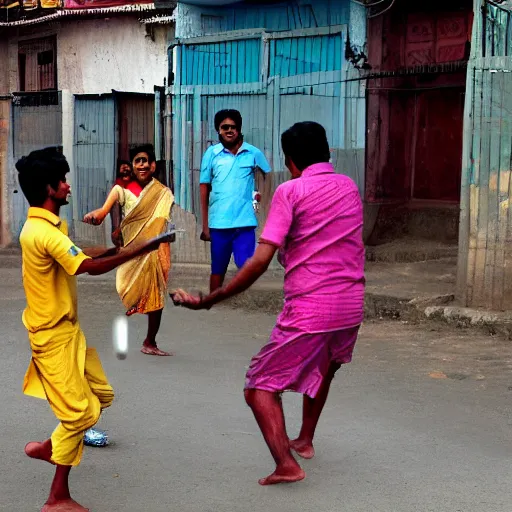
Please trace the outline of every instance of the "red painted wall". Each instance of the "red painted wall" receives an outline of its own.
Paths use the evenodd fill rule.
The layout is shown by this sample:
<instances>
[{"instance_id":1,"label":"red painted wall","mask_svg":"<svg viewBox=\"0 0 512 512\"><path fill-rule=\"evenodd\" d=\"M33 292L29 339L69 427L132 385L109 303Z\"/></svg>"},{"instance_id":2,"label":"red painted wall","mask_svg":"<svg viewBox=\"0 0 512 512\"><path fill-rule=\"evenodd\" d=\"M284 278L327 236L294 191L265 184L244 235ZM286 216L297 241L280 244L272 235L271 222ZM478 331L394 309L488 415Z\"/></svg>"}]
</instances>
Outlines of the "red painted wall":
<instances>
[{"instance_id":1,"label":"red painted wall","mask_svg":"<svg viewBox=\"0 0 512 512\"><path fill-rule=\"evenodd\" d=\"M412 199L457 202L460 197L460 187L464 96L466 75L464 69L451 73L421 73L421 67L467 61L472 19L472 0L430 0L426 2L399 1L387 15L370 19L368 30L368 62L372 66L371 73L415 71L415 74L368 80L367 117L366 202L405 202Z\"/></svg>"}]
</instances>

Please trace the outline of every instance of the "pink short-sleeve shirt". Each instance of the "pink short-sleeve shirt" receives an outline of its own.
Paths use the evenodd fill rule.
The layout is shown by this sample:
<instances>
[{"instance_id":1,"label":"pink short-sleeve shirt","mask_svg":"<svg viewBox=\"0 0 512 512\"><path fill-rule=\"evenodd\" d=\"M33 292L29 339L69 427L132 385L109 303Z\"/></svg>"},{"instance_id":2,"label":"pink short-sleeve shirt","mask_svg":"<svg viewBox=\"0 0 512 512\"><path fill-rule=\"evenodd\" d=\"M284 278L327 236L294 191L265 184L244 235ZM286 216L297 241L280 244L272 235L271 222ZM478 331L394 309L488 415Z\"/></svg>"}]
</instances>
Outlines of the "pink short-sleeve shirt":
<instances>
[{"instance_id":1,"label":"pink short-sleeve shirt","mask_svg":"<svg viewBox=\"0 0 512 512\"><path fill-rule=\"evenodd\" d=\"M295 325L300 324L305 331L312 332L332 331L356 326L362 322L364 307L364 246L362 237L363 223L363 206L357 186L349 177L334 172L333 166L327 162L307 167L300 178L286 182L278 187L274 195L260 242L273 244L279 248L279 260L285 269L284 295L288 321Z\"/></svg>"}]
</instances>

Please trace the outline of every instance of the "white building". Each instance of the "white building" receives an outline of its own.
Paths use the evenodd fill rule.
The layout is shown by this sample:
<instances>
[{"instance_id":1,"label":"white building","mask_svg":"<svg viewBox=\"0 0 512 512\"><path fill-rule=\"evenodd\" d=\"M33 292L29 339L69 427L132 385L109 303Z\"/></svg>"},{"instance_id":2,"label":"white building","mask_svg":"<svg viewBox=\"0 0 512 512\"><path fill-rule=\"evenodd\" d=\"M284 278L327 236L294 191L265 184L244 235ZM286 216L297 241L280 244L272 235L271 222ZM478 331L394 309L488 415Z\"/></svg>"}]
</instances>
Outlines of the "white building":
<instances>
[{"instance_id":1,"label":"white building","mask_svg":"<svg viewBox=\"0 0 512 512\"><path fill-rule=\"evenodd\" d=\"M18 187L14 163L20 157L35 149L50 145L61 146L72 167L70 181L76 192L68 216L72 233L77 239L104 243L106 232L83 225L79 220L85 211L103 201L114 178L116 158L126 158L130 145L153 141L164 130L163 109L158 108L159 92L168 82L167 43L174 38L174 27L171 21L171 10L156 9L154 4L138 4L106 8L52 11L50 15L40 10L41 16L0 23L0 210L1 214L0 245L6 245L16 240L25 217L27 205ZM157 158L164 153L157 147Z\"/></svg>"}]
</instances>

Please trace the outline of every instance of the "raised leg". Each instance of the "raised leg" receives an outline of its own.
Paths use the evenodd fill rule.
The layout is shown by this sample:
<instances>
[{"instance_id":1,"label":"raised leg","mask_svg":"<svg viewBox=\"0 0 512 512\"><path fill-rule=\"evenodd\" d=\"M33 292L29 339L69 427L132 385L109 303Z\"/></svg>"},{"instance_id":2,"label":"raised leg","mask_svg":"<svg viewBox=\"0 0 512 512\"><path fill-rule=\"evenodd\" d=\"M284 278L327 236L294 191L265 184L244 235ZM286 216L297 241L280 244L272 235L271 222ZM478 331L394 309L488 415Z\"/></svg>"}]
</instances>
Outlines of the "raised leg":
<instances>
[{"instance_id":1,"label":"raised leg","mask_svg":"<svg viewBox=\"0 0 512 512\"><path fill-rule=\"evenodd\" d=\"M313 458L315 453L313 445L313 440L316 428L321 414L327 399L331 384L335 374L341 365L338 363L331 363L330 367L327 374L324 379L317 395L314 399L308 396L304 395L303 400L303 418L301 430L298 438L290 442L290 447L301 457L307 459Z\"/></svg>"},{"instance_id":2,"label":"raised leg","mask_svg":"<svg viewBox=\"0 0 512 512\"><path fill-rule=\"evenodd\" d=\"M296 461L290 451L289 440L286 431L284 414L280 397L277 393L273 393L265 391L252 389L245 391L246 402L250 406L276 464L276 471L264 479L259 480L260 485L269 485L281 483L289 483L299 481L305 478L305 473Z\"/></svg>"},{"instance_id":3,"label":"raised leg","mask_svg":"<svg viewBox=\"0 0 512 512\"><path fill-rule=\"evenodd\" d=\"M165 356L172 356L172 353L165 352L159 349L156 342L156 337L158 333L160 327L163 309L162 310L154 311L147 314L148 318L148 330L146 339L144 340L141 352L148 355Z\"/></svg>"},{"instance_id":4,"label":"raised leg","mask_svg":"<svg viewBox=\"0 0 512 512\"><path fill-rule=\"evenodd\" d=\"M29 442L25 447L25 452L28 457L35 459L45 461L51 464L54 464L51 459L52 455L52 445L51 438L43 442Z\"/></svg>"}]
</instances>

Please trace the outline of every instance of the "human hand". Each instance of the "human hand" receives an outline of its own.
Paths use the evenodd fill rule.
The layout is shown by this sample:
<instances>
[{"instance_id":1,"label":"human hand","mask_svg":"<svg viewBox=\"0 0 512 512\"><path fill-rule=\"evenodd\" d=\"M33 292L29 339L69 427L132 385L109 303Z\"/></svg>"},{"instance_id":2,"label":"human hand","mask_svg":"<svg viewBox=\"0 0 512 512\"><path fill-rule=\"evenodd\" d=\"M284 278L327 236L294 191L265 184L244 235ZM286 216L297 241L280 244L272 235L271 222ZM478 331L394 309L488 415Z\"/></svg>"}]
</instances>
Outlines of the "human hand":
<instances>
[{"instance_id":1,"label":"human hand","mask_svg":"<svg viewBox=\"0 0 512 512\"><path fill-rule=\"evenodd\" d=\"M199 296L194 296L185 291L181 289L179 289L169 294L175 306L179 306L184 307L188 309L195 310L210 309L213 305L208 299L204 297L202 293L199 293Z\"/></svg>"},{"instance_id":2,"label":"human hand","mask_svg":"<svg viewBox=\"0 0 512 512\"><path fill-rule=\"evenodd\" d=\"M95 225L101 225L105 217L101 209L98 209L93 211L86 214L83 219L83 222L88 224Z\"/></svg>"},{"instance_id":3,"label":"human hand","mask_svg":"<svg viewBox=\"0 0 512 512\"><path fill-rule=\"evenodd\" d=\"M210 232L209 228L203 228L203 230L200 236L200 240L207 242L211 242Z\"/></svg>"},{"instance_id":4,"label":"human hand","mask_svg":"<svg viewBox=\"0 0 512 512\"><path fill-rule=\"evenodd\" d=\"M176 235L174 231L166 232L148 241L148 250L150 251L157 250L162 243L171 243L175 241Z\"/></svg>"}]
</instances>

